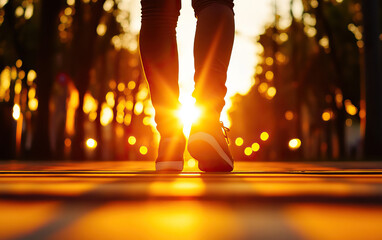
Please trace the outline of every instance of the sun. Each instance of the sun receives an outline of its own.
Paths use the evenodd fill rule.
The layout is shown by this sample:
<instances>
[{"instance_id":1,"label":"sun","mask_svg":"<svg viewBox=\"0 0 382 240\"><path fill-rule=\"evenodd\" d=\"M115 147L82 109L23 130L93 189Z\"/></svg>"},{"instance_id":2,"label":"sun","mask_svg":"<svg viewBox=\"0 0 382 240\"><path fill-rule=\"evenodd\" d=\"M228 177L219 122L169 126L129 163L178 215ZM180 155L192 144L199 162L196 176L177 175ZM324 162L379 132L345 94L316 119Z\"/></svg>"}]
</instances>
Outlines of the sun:
<instances>
[{"instance_id":1,"label":"sun","mask_svg":"<svg viewBox=\"0 0 382 240\"><path fill-rule=\"evenodd\" d=\"M180 99L181 104L181 108L177 111L177 116L183 124L183 131L186 136L188 136L189 132L190 132L191 126L200 116L201 112L195 105L195 99L191 97L187 97Z\"/></svg>"}]
</instances>

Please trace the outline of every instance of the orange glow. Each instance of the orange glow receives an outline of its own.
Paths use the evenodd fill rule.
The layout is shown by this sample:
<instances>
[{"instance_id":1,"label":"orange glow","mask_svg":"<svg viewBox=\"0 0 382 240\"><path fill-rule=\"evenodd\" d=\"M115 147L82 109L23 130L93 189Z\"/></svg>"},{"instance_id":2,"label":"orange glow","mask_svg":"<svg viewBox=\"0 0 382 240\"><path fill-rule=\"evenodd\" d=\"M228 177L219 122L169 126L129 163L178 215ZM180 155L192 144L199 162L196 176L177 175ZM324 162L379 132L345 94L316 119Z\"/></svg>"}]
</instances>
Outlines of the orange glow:
<instances>
[{"instance_id":1,"label":"orange glow","mask_svg":"<svg viewBox=\"0 0 382 240\"><path fill-rule=\"evenodd\" d=\"M10 86L11 80L11 71L9 67L7 67L3 69L0 75L0 100L5 98L6 96L6 94Z\"/></svg>"},{"instance_id":2,"label":"orange glow","mask_svg":"<svg viewBox=\"0 0 382 240\"><path fill-rule=\"evenodd\" d=\"M291 121L289 120L293 120L294 116L293 112L291 111L286 111L285 114L285 119Z\"/></svg>"},{"instance_id":3,"label":"orange glow","mask_svg":"<svg viewBox=\"0 0 382 240\"><path fill-rule=\"evenodd\" d=\"M90 112L94 112L97 111L98 103L92 96L89 92L86 92L84 96L84 98L83 109L84 113L89 114Z\"/></svg>"},{"instance_id":4,"label":"orange glow","mask_svg":"<svg viewBox=\"0 0 382 240\"><path fill-rule=\"evenodd\" d=\"M17 71L16 67L12 67L11 72L11 79L16 79L17 77Z\"/></svg>"},{"instance_id":5,"label":"orange glow","mask_svg":"<svg viewBox=\"0 0 382 240\"><path fill-rule=\"evenodd\" d=\"M125 89L125 84L123 83L119 83L117 87L118 91L123 92Z\"/></svg>"},{"instance_id":6,"label":"orange glow","mask_svg":"<svg viewBox=\"0 0 382 240\"><path fill-rule=\"evenodd\" d=\"M127 101L126 100L125 105L126 109L130 111L132 110L134 105L133 102L134 101L129 101L131 100Z\"/></svg>"},{"instance_id":7,"label":"orange glow","mask_svg":"<svg viewBox=\"0 0 382 240\"><path fill-rule=\"evenodd\" d=\"M151 101L148 101L146 106L144 110L144 112L146 115L153 116L155 114L155 110L153 106L152 105Z\"/></svg>"},{"instance_id":8,"label":"orange glow","mask_svg":"<svg viewBox=\"0 0 382 240\"><path fill-rule=\"evenodd\" d=\"M237 139L236 137L235 144L238 146L242 146L244 142L243 138L239 137Z\"/></svg>"},{"instance_id":9,"label":"orange glow","mask_svg":"<svg viewBox=\"0 0 382 240\"><path fill-rule=\"evenodd\" d=\"M264 71L263 70L262 66L258 65L257 64L256 68L255 72L256 70L256 74L260 74Z\"/></svg>"},{"instance_id":10,"label":"orange glow","mask_svg":"<svg viewBox=\"0 0 382 240\"><path fill-rule=\"evenodd\" d=\"M97 147L97 141L92 138L88 138L86 142L86 146L91 149L93 149Z\"/></svg>"},{"instance_id":11,"label":"orange glow","mask_svg":"<svg viewBox=\"0 0 382 240\"><path fill-rule=\"evenodd\" d=\"M15 84L14 88L15 94L20 94L20 93L22 89L22 84L20 79L18 79Z\"/></svg>"},{"instance_id":12,"label":"orange glow","mask_svg":"<svg viewBox=\"0 0 382 240\"><path fill-rule=\"evenodd\" d=\"M109 87L112 91L113 90L115 89L117 85L115 81L116 80L111 80L109 83Z\"/></svg>"},{"instance_id":13,"label":"orange glow","mask_svg":"<svg viewBox=\"0 0 382 240\"><path fill-rule=\"evenodd\" d=\"M270 99L272 99L276 94L276 88L272 87L271 87L267 90L267 94Z\"/></svg>"},{"instance_id":14,"label":"orange glow","mask_svg":"<svg viewBox=\"0 0 382 240\"><path fill-rule=\"evenodd\" d=\"M70 135L73 135L74 133L75 114L76 109L78 108L79 102L79 95L78 91L74 88L72 88L70 92L70 94L67 106L66 128L66 132Z\"/></svg>"},{"instance_id":15,"label":"orange glow","mask_svg":"<svg viewBox=\"0 0 382 240\"><path fill-rule=\"evenodd\" d=\"M66 147L70 147L71 145L71 139L70 138L66 138L64 141L64 143Z\"/></svg>"},{"instance_id":16,"label":"orange glow","mask_svg":"<svg viewBox=\"0 0 382 240\"><path fill-rule=\"evenodd\" d=\"M263 141L267 141L269 138L269 134L266 132L262 132L260 135L260 139Z\"/></svg>"},{"instance_id":17,"label":"orange glow","mask_svg":"<svg viewBox=\"0 0 382 240\"><path fill-rule=\"evenodd\" d=\"M205 193L205 186L203 182L200 178L179 178L172 182L167 182L169 181L163 182L157 181L153 182L150 186L150 195L153 196L199 196Z\"/></svg>"},{"instance_id":18,"label":"orange glow","mask_svg":"<svg viewBox=\"0 0 382 240\"><path fill-rule=\"evenodd\" d=\"M112 122L113 118L113 113L112 109L107 105L109 104L103 103L102 106L101 110L101 114L100 121L103 126L107 126L108 124Z\"/></svg>"},{"instance_id":19,"label":"orange glow","mask_svg":"<svg viewBox=\"0 0 382 240\"><path fill-rule=\"evenodd\" d=\"M266 79L269 81L273 80L274 76L274 73L271 71L267 71L265 75Z\"/></svg>"},{"instance_id":20,"label":"orange glow","mask_svg":"<svg viewBox=\"0 0 382 240\"><path fill-rule=\"evenodd\" d=\"M35 98L36 94L36 89L34 88L30 88L28 92L28 98L31 99Z\"/></svg>"},{"instance_id":21,"label":"orange glow","mask_svg":"<svg viewBox=\"0 0 382 240\"><path fill-rule=\"evenodd\" d=\"M366 117L366 111L362 109L359 111L359 117L362 119Z\"/></svg>"},{"instance_id":22,"label":"orange glow","mask_svg":"<svg viewBox=\"0 0 382 240\"><path fill-rule=\"evenodd\" d=\"M268 84L264 82L260 84L258 88L259 93L265 93L266 92L268 88Z\"/></svg>"},{"instance_id":23,"label":"orange glow","mask_svg":"<svg viewBox=\"0 0 382 240\"><path fill-rule=\"evenodd\" d=\"M290 149L293 150L298 150L296 149L300 148L301 144L301 140L297 138L293 138L295 139L291 139L289 142L289 144L288 144Z\"/></svg>"},{"instance_id":24,"label":"orange glow","mask_svg":"<svg viewBox=\"0 0 382 240\"><path fill-rule=\"evenodd\" d=\"M64 12L65 15L71 15L73 11L71 7L67 7Z\"/></svg>"},{"instance_id":25,"label":"orange glow","mask_svg":"<svg viewBox=\"0 0 382 240\"><path fill-rule=\"evenodd\" d=\"M143 112L143 107L144 109L143 103L139 101L139 102L136 103L134 109L134 114L139 115Z\"/></svg>"},{"instance_id":26,"label":"orange glow","mask_svg":"<svg viewBox=\"0 0 382 240\"><path fill-rule=\"evenodd\" d=\"M352 125L352 119L348 118L347 120L346 118L345 124L347 127L351 127Z\"/></svg>"},{"instance_id":27,"label":"orange glow","mask_svg":"<svg viewBox=\"0 0 382 240\"><path fill-rule=\"evenodd\" d=\"M20 106L18 104L14 104L13 108L13 112L12 115L15 120L18 120L19 119L21 114L20 110Z\"/></svg>"},{"instance_id":28,"label":"orange glow","mask_svg":"<svg viewBox=\"0 0 382 240\"><path fill-rule=\"evenodd\" d=\"M93 122L94 121L96 120L97 116L97 112L93 112L89 113L89 121Z\"/></svg>"},{"instance_id":29,"label":"orange glow","mask_svg":"<svg viewBox=\"0 0 382 240\"><path fill-rule=\"evenodd\" d=\"M107 30L107 26L103 23L100 23L97 27L97 28L96 30L98 35L100 36L104 36Z\"/></svg>"},{"instance_id":30,"label":"orange glow","mask_svg":"<svg viewBox=\"0 0 382 240\"><path fill-rule=\"evenodd\" d=\"M319 41L319 44L324 48L326 49L329 48L329 40L327 36L322 37Z\"/></svg>"},{"instance_id":31,"label":"orange glow","mask_svg":"<svg viewBox=\"0 0 382 240\"><path fill-rule=\"evenodd\" d=\"M280 52L277 52L276 54L276 58L279 63L284 63L286 60L286 56Z\"/></svg>"},{"instance_id":32,"label":"orange glow","mask_svg":"<svg viewBox=\"0 0 382 240\"><path fill-rule=\"evenodd\" d=\"M16 153L17 155L20 154L21 150L21 140L23 128L23 114L20 114L17 120L16 129Z\"/></svg>"},{"instance_id":33,"label":"orange glow","mask_svg":"<svg viewBox=\"0 0 382 240\"><path fill-rule=\"evenodd\" d=\"M131 114L126 114L124 118L124 123L126 126L130 125L132 117Z\"/></svg>"},{"instance_id":34,"label":"orange glow","mask_svg":"<svg viewBox=\"0 0 382 240\"><path fill-rule=\"evenodd\" d=\"M113 108L115 104L114 93L112 92L108 92L106 95L105 100L106 98L106 102L109 107Z\"/></svg>"},{"instance_id":35,"label":"orange glow","mask_svg":"<svg viewBox=\"0 0 382 240\"><path fill-rule=\"evenodd\" d=\"M288 39L288 34L286 33L281 33L279 36L280 40L283 42L287 41Z\"/></svg>"},{"instance_id":36,"label":"orange glow","mask_svg":"<svg viewBox=\"0 0 382 240\"><path fill-rule=\"evenodd\" d=\"M107 12L111 11L112 10L114 5L114 1L110 0L106 0L108 1L105 1L103 5L103 9Z\"/></svg>"},{"instance_id":37,"label":"orange glow","mask_svg":"<svg viewBox=\"0 0 382 240\"><path fill-rule=\"evenodd\" d=\"M27 75L27 81L29 85L34 81L37 76L36 72L34 70L30 70Z\"/></svg>"},{"instance_id":38,"label":"orange glow","mask_svg":"<svg viewBox=\"0 0 382 240\"><path fill-rule=\"evenodd\" d=\"M38 107L38 100L35 98L31 98L33 99L29 99L28 104L28 106L31 111L36 111Z\"/></svg>"},{"instance_id":39,"label":"orange glow","mask_svg":"<svg viewBox=\"0 0 382 240\"><path fill-rule=\"evenodd\" d=\"M143 155L146 155L148 151L147 147L146 146L142 146L139 148L139 152Z\"/></svg>"},{"instance_id":40,"label":"orange glow","mask_svg":"<svg viewBox=\"0 0 382 240\"><path fill-rule=\"evenodd\" d=\"M268 56L265 60L265 63L270 66L271 65L272 65L274 61L273 62L273 58L269 57Z\"/></svg>"},{"instance_id":41,"label":"orange glow","mask_svg":"<svg viewBox=\"0 0 382 240\"><path fill-rule=\"evenodd\" d=\"M257 143L253 143L251 147L251 149L255 152L259 151L260 147L261 146Z\"/></svg>"},{"instance_id":42,"label":"orange glow","mask_svg":"<svg viewBox=\"0 0 382 240\"><path fill-rule=\"evenodd\" d=\"M335 98L337 107L341 107L342 106L343 96L340 89L336 89L336 93Z\"/></svg>"},{"instance_id":43,"label":"orange glow","mask_svg":"<svg viewBox=\"0 0 382 240\"><path fill-rule=\"evenodd\" d=\"M351 102L348 98L346 101L345 99L345 109L348 114L353 116L357 114L358 110Z\"/></svg>"},{"instance_id":44,"label":"orange glow","mask_svg":"<svg viewBox=\"0 0 382 240\"><path fill-rule=\"evenodd\" d=\"M135 137L134 136L130 136L128 139L128 143L131 145L135 145L136 141L137 141Z\"/></svg>"},{"instance_id":45,"label":"orange glow","mask_svg":"<svg viewBox=\"0 0 382 240\"><path fill-rule=\"evenodd\" d=\"M24 79L25 75L25 73L22 69L20 72L19 70L18 76L20 80Z\"/></svg>"},{"instance_id":46,"label":"orange glow","mask_svg":"<svg viewBox=\"0 0 382 240\"><path fill-rule=\"evenodd\" d=\"M0 211L2 215L0 219L0 239L11 239L20 238L20 236L27 236L23 238L27 238L28 234L41 228L50 222L59 208L59 202L55 201L10 201L2 200L0 204ZM1 0L0 3L1 6Z\"/></svg>"},{"instance_id":47,"label":"orange glow","mask_svg":"<svg viewBox=\"0 0 382 240\"><path fill-rule=\"evenodd\" d=\"M133 81L129 81L128 84L128 89L132 90L136 87L136 83Z\"/></svg>"},{"instance_id":48,"label":"orange glow","mask_svg":"<svg viewBox=\"0 0 382 240\"><path fill-rule=\"evenodd\" d=\"M125 108L125 100L123 99L121 99L117 105L117 111L119 111L123 112Z\"/></svg>"},{"instance_id":49,"label":"orange glow","mask_svg":"<svg viewBox=\"0 0 382 240\"><path fill-rule=\"evenodd\" d=\"M322 117L323 121L329 121L331 119L331 115L332 115L330 111L325 111L322 113Z\"/></svg>"},{"instance_id":50,"label":"orange glow","mask_svg":"<svg viewBox=\"0 0 382 240\"><path fill-rule=\"evenodd\" d=\"M147 87L143 87L137 94L137 98L138 100L142 100L142 101L146 98L147 98L149 91L148 93L148 89Z\"/></svg>"},{"instance_id":51,"label":"orange glow","mask_svg":"<svg viewBox=\"0 0 382 240\"><path fill-rule=\"evenodd\" d=\"M251 147L246 147L244 151L244 153L246 156L250 156L252 153L253 152Z\"/></svg>"},{"instance_id":52,"label":"orange glow","mask_svg":"<svg viewBox=\"0 0 382 240\"><path fill-rule=\"evenodd\" d=\"M359 48L363 48L364 46L364 42L362 40L358 40L360 41L357 41L357 45Z\"/></svg>"},{"instance_id":53,"label":"orange glow","mask_svg":"<svg viewBox=\"0 0 382 240\"><path fill-rule=\"evenodd\" d=\"M120 138L124 136L124 129L121 125L119 125L117 126L116 127L115 131L118 138L119 136Z\"/></svg>"},{"instance_id":54,"label":"orange glow","mask_svg":"<svg viewBox=\"0 0 382 240\"><path fill-rule=\"evenodd\" d=\"M21 67L23 63L21 59L18 59L16 62L16 66L17 68L21 68Z\"/></svg>"},{"instance_id":55,"label":"orange glow","mask_svg":"<svg viewBox=\"0 0 382 240\"><path fill-rule=\"evenodd\" d=\"M349 205L345 204L341 205L335 205L327 204L319 205L312 203L306 203L300 204L296 203L290 205L285 209L285 213L288 217L288 221L293 229L299 229L299 234L305 239L368 239L379 238L382 222L380 217L382 213L381 209L371 206ZM346 192L346 187L342 187L343 189L336 186L337 191Z\"/></svg>"},{"instance_id":56,"label":"orange glow","mask_svg":"<svg viewBox=\"0 0 382 240\"><path fill-rule=\"evenodd\" d=\"M147 117L144 117L142 121L144 125L148 126L148 125L152 124L152 120L151 117L145 116Z\"/></svg>"},{"instance_id":57,"label":"orange glow","mask_svg":"<svg viewBox=\"0 0 382 240\"><path fill-rule=\"evenodd\" d=\"M124 123L124 112L118 111L116 117L116 121L121 124Z\"/></svg>"}]
</instances>

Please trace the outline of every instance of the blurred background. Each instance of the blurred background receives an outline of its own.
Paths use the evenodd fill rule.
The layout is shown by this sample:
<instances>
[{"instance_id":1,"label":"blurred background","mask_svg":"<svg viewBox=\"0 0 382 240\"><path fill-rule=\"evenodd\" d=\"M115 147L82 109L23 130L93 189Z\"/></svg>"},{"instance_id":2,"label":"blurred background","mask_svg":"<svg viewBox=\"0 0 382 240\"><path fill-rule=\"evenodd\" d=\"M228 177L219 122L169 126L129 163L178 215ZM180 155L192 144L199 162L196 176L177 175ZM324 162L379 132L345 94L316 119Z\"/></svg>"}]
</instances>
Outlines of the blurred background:
<instances>
[{"instance_id":1,"label":"blurred background","mask_svg":"<svg viewBox=\"0 0 382 240\"><path fill-rule=\"evenodd\" d=\"M382 28L380 14L382 10L379 0L239 0L235 2L236 36L227 81L228 91L222 121L230 128L231 150L236 160L249 161L368 160L382 159L382 95L381 58ZM137 41L140 27L140 0L0 0L0 159L107 160L155 160L159 136L155 129L154 110L150 101L149 90L141 68ZM193 88L193 39L196 21L190 1L183 0L177 31L180 63L180 100L183 105L179 115L185 125L186 135L194 117L192 92ZM186 154L187 163L192 166L195 162Z\"/></svg>"}]
</instances>

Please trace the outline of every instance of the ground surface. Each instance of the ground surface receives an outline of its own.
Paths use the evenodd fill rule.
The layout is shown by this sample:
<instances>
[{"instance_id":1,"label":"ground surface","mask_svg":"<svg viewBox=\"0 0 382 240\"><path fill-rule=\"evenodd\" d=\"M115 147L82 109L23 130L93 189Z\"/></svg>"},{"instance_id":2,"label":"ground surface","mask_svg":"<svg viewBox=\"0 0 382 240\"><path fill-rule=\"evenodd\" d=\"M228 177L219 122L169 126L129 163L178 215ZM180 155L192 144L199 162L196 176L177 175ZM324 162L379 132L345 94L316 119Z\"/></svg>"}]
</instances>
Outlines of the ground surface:
<instances>
[{"instance_id":1,"label":"ground surface","mask_svg":"<svg viewBox=\"0 0 382 240\"><path fill-rule=\"evenodd\" d=\"M4 161L0 163L0 239L216 239L220 240L229 239L382 239L382 163L373 162L331 163L236 163L235 172L227 174L208 174L197 172L195 167L186 167L187 172L179 174L157 174L152 171L154 164L147 162L48 162L36 163Z\"/></svg>"}]
</instances>

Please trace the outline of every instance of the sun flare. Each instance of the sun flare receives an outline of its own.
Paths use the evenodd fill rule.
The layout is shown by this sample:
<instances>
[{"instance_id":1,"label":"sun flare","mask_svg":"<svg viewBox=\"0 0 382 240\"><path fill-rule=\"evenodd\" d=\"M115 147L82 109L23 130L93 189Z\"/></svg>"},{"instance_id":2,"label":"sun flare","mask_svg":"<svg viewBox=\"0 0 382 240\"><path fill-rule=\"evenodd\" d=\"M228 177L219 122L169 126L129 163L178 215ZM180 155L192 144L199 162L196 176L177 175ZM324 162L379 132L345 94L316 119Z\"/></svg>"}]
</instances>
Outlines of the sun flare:
<instances>
[{"instance_id":1,"label":"sun flare","mask_svg":"<svg viewBox=\"0 0 382 240\"><path fill-rule=\"evenodd\" d=\"M192 97L188 97L188 98L181 99L181 107L177 113L177 115L180 120L183 124L184 125L183 130L184 133L187 137L190 131L191 127L191 126L199 117L201 113L200 109L199 109L194 105L195 101Z\"/></svg>"}]
</instances>

